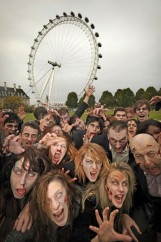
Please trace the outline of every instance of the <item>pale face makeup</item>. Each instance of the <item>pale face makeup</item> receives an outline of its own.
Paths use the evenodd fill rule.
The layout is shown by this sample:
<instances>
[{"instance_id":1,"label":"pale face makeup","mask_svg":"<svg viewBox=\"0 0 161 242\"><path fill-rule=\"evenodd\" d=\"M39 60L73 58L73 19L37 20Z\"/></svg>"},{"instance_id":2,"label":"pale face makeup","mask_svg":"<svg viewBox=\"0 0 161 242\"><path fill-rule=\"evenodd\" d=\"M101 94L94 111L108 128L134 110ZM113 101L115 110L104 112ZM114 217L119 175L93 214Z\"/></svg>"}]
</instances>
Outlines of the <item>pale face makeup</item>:
<instances>
[{"instance_id":1,"label":"pale face makeup","mask_svg":"<svg viewBox=\"0 0 161 242\"><path fill-rule=\"evenodd\" d=\"M15 198L20 199L24 197L32 188L38 176L38 173L30 171L28 171L29 167L29 162L26 163L26 167L24 168L27 170L24 170L22 166L23 162L23 158L22 158L16 162L14 167L12 168L10 180L11 187L13 194Z\"/></svg>"},{"instance_id":2,"label":"pale face makeup","mask_svg":"<svg viewBox=\"0 0 161 242\"><path fill-rule=\"evenodd\" d=\"M149 111L146 105L144 103L144 105L137 107L135 113L136 111L136 115L139 122L144 122L142 121L148 120L149 116Z\"/></svg>"},{"instance_id":3,"label":"pale face makeup","mask_svg":"<svg viewBox=\"0 0 161 242\"><path fill-rule=\"evenodd\" d=\"M21 134L20 135L22 143L23 146L28 147L29 147L36 143L38 139L38 131L37 129L33 129L33 128L29 126L25 126Z\"/></svg>"},{"instance_id":4,"label":"pale face makeup","mask_svg":"<svg viewBox=\"0 0 161 242\"><path fill-rule=\"evenodd\" d=\"M137 125L135 121L134 120L130 120L127 122L128 130L128 134L132 136L131 137L135 136L136 134L137 129Z\"/></svg>"},{"instance_id":5,"label":"pale face makeup","mask_svg":"<svg viewBox=\"0 0 161 242\"><path fill-rule=\"evenodd\" d=\"M126 196L128 192L128 179L127 175L122 172L121 172L117 170L113 170L108 176L107 181L107 195L112 204L117 208L121 208L122 207L124 202L126 198Z\"/></svg>"},{"instance_id":6,"label":"pale face makeup","mask_svg":"<svg viewBox=\"0 0 161 242\"><path fill-rule=\"evenodd\" d=\"M4 132L5 130L6 137L8 135L15 134L16 134L16 133L18 130L18 126L19 126L17 122L9 122L11 123L6 123L3 127Z\"/></svg>"},{"instance_id":7,"label":"pale face makeup","mask_svg":"<svg viewBox=\"0 0 161 242\"><path fill-rule=\"evenodd\" d=\"M91 123L87 125L87 129L86 133L89 138L91 138L96 135L100 132L100 127L98 122L91 122Z\"/></svg>"},{"instance_id":8,"label":"pale face makeup","mask_svg":"<svg viewBox=\"0 0 161 242\"><path fill-rule=\"evenodd\" d=\"M60 163L66 154L67 150L67 144L65 139L61 137L59 137L59 141L57 141L54 145L50 146L50 155L53 163L57 165Z\"/></svg>"},{"instance_id":9,"label":"pale face makeup","mask_svg":"<svg viewBox=\"0 0 161 242\"><path fill-rule=\"evenodd\" d=\"M110 144L116 153L121 154L124 150L127 145L128 141L128 137L127 130L125 129L121 130L118 132L117 133L114 129L110 129L108 133L108 137Z\"/></svg>"},{"instance_id":10,"label":"pale face makeup","mask_svg":"<svg viewBox=\"0 0 161 242\"><path fill-rule=\"evenodd\" d=\"M49 115L47 115L43 118L40 120L40 125L39 126L41 131L44 132L45 132L48 127L53 123L53 117L50 116L52 115L47 114Z\"/></svg>"},{"instance_id":11,"label":"pale face makeup","mask_svg":"<svg viewBox=\"0 0 161 242\"><path fill-rule=\"evenodd\" d=\"M100 173L100 172L102 165L102 161L94 161L90 156L86 155L85 156L82 162L83 170L86 176L90 182L95 182L97 179Z\"/></svg>"},{"instance_id":12,"label":"pale face makeup","mask_svg":"<svg viewBox=\"0 0 161 242\"><path fill-rule=\"evenodd\" d=\"M48 184L47 197L49 202L50 216L52 221L57 225L62 227L62 226L66 225L68 218L69 210L67 194L66 190L62 184L58 181L57 180L50 182L49 186Z\"/></svg>"}]
</instances>

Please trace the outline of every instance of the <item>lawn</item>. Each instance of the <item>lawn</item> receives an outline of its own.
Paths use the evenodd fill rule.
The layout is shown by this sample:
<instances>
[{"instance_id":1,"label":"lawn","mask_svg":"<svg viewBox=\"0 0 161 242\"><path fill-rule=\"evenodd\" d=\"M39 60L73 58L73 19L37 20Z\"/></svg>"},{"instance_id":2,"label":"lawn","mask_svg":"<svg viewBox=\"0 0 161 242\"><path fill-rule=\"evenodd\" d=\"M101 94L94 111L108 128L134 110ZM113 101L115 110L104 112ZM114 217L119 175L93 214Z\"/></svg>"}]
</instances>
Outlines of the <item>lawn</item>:
<instances>
[{"instance_id":1,"label":"lawn","mask_svg":"<svg viewBox=\"0 0 161 242\"><path fill-rule=\"evenodd\" d=\"M156 111L152 110L150 113L150 118L154 119L159 120L161 121L161 111ZM26 115L25 122L28 121L34 120L34 116L33 113L27 113ZM112 115L113 113L113 111L112 111L105 112L109 115ZM85 120L87 115L86 113L85 114L84 113L82 117L83 119L84 120ZM72 113L74 112L70 112L70 115L74 114Z\"/></svg>"}]
</instances>

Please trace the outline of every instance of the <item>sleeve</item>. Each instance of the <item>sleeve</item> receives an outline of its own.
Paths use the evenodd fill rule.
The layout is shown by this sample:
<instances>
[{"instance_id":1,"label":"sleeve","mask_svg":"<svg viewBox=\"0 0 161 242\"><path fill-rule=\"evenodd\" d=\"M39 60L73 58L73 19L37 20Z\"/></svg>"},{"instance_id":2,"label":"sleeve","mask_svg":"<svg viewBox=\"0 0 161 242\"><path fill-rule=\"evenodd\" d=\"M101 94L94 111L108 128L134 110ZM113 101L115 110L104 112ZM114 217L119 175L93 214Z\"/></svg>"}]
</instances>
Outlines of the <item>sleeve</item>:
<instances>
[{"instance_id":1,"label":"sleeve","mask_svg":"<svg viewBox=\"0 0 161 242\"><path fill-rule=\"evenodd\" d=\"M95 206L92 200L86 200L85 206L85 210L84 211L79 213L77 217L74 221L73 223L73 227L72 234L69 240L69 242L90 242L96 235L94 232L89 229L90 224L91 225L98 226L95 216Z\"/></svg>"},{"instance_id":2,"label":"sleeve","mask_svg":"<svg viewBox=\"0 0 161 242\"><path fill-rule=\"evenodd\" d=\"M88 107L88 104L84 102L82 102L75 112L74 114L70 119L70 124L74 123L75 121L75 117L76 117L80 118Z\"/></svg>"},{"instance_id":3,"label":"sleeve","mask_svg":"<svg viewBox=\"0 0 161 242\"><path fill-rule=\"evenodd\" d=\"M23 233L19 231L14 230L10 233L9 234L6 239L5 242L14 242L12 241L21 242L25 242L34 241L32 240L33 238L33 229L30 229Z\"/></svg>"}]
</instances>

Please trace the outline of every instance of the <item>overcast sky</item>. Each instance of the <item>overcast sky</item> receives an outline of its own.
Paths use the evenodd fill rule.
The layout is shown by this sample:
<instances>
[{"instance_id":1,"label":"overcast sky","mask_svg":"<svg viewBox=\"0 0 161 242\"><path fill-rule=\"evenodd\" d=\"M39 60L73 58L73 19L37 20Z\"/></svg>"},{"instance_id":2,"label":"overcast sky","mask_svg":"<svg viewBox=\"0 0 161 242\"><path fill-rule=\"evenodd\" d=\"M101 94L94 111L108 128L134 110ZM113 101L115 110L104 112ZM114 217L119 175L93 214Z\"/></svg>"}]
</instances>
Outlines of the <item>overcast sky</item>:
<instances>
[{"instance_id":1,"label":"overcast sky","mask_svg":"<svg viewBox=\"0 0 161 242\"><path fill-rule=\"evenodd\" d=\"M95 96L99 98L104 90L110 91L114 94L118 88L122 89L128 87L135 92L140 88L146 88L153 85L158 91L161 86L161 1L159 0L67 0L0 0L0 56L1 86L5 80L8 86L13 86L13 82L20 86L25 90L28 90L27 69L28 56L30 52L30 48L33 44L38 32L43 28L43 25L48 23L49 19L54 19L57 14L61 15L64 11L68 13L72 11L76 13L81 13L84 17L88 17L90 22L94 23L97 31L100 35L99 40L102 44L101 53L104 57L100 60L101 70L97 71L98 80L93 82L96 89Z\"/></svg>"}]
</instances>

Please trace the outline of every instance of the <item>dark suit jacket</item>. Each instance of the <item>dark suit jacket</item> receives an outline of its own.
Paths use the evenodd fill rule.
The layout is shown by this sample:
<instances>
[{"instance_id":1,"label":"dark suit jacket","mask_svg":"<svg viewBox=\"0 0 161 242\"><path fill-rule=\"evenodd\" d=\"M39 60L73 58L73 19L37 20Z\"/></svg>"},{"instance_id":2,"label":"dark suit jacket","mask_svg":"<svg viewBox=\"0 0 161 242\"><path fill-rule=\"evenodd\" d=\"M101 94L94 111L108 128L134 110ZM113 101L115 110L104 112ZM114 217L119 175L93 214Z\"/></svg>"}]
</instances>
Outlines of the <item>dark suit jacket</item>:
<instances>
[{"instance_id":1,"label":"dark suit jacket","mask_svg":"<svg viewBox=\"0 0 161 242\"><path fill-rule=\"evenodd\" d=\"M131 214L132 218L134 219L139 226L142 232L146 230L149 227L153 227L157 232L161 232L161 198L159 197L153 197L149 194L148 187L145 174L144 173L140 168L139 165L134 165L133 167L135 174L137 182L136 190L134 194L133 205L133 209L132 207Z\"/></svg>"}]
</instances>

